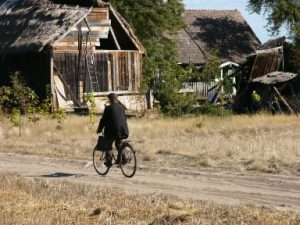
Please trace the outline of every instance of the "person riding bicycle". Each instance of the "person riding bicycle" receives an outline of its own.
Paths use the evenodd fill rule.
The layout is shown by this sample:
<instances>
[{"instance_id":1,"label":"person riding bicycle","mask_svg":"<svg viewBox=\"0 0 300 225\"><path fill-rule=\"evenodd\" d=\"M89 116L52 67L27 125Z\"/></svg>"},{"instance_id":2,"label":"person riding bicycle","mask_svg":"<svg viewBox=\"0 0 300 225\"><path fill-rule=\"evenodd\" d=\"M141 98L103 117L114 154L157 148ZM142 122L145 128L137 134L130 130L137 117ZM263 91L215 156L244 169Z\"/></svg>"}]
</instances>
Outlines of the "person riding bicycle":
<instances>
[{"instance_id":1,"label":"person riding bicycle","mask_svg":"<svg viewBox=\"0 0 300 225\"><path fill-rule=\"evenodd\" d=\"M111 93L107 96L110 104L105 106L104 112L102 117L100 120L99 125L97 130L97 134L101 133L104 127L104 136L107 140L108 144L107 145L107 149L105 149L106 153L107 163L106 161L106 166L111 166L112 154L112 148L113 142L115 142L115 146L118 151L117 162L119 164L121 155L120 150L122 140L128 138L129 132L125 112L126 108L118 99L118 95L114 93Z\"/></svg>"}]
</instances>

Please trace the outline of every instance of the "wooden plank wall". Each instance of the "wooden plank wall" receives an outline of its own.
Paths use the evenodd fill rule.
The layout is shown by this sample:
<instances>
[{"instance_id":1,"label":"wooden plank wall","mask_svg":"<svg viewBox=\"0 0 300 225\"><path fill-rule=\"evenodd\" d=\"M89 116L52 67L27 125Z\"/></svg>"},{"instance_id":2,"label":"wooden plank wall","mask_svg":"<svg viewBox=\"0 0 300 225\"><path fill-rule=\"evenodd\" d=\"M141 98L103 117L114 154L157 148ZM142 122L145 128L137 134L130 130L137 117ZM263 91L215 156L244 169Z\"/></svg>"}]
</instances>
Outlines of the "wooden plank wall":
<instances>
[{"instance_id":1,"label":"wooden plank wall","mask_svg":"<svg viewBox=\"0 0 300 225\"><path fill-rule=\"evenodd\" d=\"M109 8L94 8L87 16L86 18L88 22L89 26L91 30L90 35L90 41L88 44L89 48L95 48L95 47L100 45L100 38L108 38L109 30L111 26L111 21L109 18ZM61 51L69 51L73 50L74 51L78 50L78 27L73 27L72 29L65 38L64 38L58 43L54 45L54 50ZM85 21L83 19L80 23L82 32L85 38L89 30Z\"/></svg>"},{"instance_id":2,"label":"wooden plank wall","mask_svg":"<svg viewBox=\"0 0 300 225\"><path fill-rule=\"evenodd\" d=\"M275 51L273 52L265 53L256 55L256 58L252 69L251 76L250 78L253 79L267 74L268 73L273 72L278 70L281 63L281 55L279 52Z\"/></svg>"},{"instance_id":3,"label":"wooden plank wall","mask_svg":"<svg viewBox=\"0 0 300 225\"><path fill-rule=\"evenodd\" d=\"M123 91L136 92L140 89L141 73L141 58L140 54L136 51L108 51L104 52L96 51L94 54L95 58L96 70L101 92L116 91ZM54 52L54 63L61 74L75 95L79 97L78 89L76 85L78 85L79 81L84 81L84 92L90 92L91 90L88 76L82 77L77 77L78 72L78 53L66 52ZM80 63L84 66L84 60Z\"/></svg>"},{"instance_id":4,"label":"wooden plank wall","mask_svg":"<svg viewBox=\"0 0 300 225\"><path fill-rule=\"evenodd\" d=\"M209 94L209 92L208 90L215 86L218 83L214 81L210 81L208 82L184 82L182 86L183 89L188 89L192 90L196 93L198 98L207 98Z\"/></svg>"}]
</instances>

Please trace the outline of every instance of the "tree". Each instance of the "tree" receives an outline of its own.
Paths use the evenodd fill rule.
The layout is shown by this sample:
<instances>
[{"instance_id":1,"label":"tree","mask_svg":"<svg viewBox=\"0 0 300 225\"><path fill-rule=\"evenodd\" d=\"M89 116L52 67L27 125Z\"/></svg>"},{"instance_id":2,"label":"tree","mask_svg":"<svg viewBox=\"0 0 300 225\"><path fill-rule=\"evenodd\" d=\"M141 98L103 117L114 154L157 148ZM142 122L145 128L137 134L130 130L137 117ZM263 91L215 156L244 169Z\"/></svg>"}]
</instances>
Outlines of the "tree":
<instances>
[{"instance_id":1,"label":"tree","mask_svg":"<svg viewBox=\"0 0 300 225\"><path fill-rule=\"evenodd\" d=\"M160 107L160 111L165 114L169 116L177 117L181 116L185 114L191 113L196 102L196 99L193 93L179 93L180 88L181 90L182 76L185 72L179 65L173 64L165 68L163 76L156 80L155 85L154 91L153 93L155 98L159 101Z\"/></svg>"},{"instance_id":2,"label":"tree","mask_svg":"<svg viewBox=\"0 0 300 225\"><path fill-rule=\"evenodd\" d=\"M195 68L191 68L189 69L193 71L192 72L189 76L190 79L194 81L209 81L213 79L217 78L220 76L220 72L221 70L219 66L222 64L219 54L219 50L215 49L211 51L211 56L208 61L204 66L202 70L203 71L196 70Z\"/></svg>"},{"instance_id":3,"label":"tree","mask_svg":"<svg viewBox=\"0 0 300 225\"><path fill-rule=\"evenodd\" d=\"M249 0L248 6L251 11L255 13L263 13L267 16L268 25L273 32L278 32L279 28L286 24L293 38L299 38L300 32L300 0Z\"/></svg>"},{"instance_id":4,"label":"tree","mask_svg":"<svg viewBox=\"0 0 300 225\"><path fill-rule=\"evenodd\" d=\"M163 74L164 70L169 67L169 64L176 64L177 46L175 42L166 37L169 34L173 34L185 26L185 23L183 18L184 6L181 0L170 0L166 1L158 0L111 0L110 2L131 25L135 33L146 49L146 55L143 62L143 82L144 90L147 91L154 86L154 81L158 73Z\"/></svg>"},{"instance_id":5,"label":"tree","mask_svg":"<svg viewBox=\"0 0 300 225\"><path fill-rule=\"evenodd\" d=\"M282 26L287 25L290 35L290 37L293 41L293 43L288 45L287 52L288 56L290 61L288 66L290 70L295 72L299 71L300 65L300 4L300 0L249 0L248 6L251 11L257 13L264 13L267 17L268 25L271 32L275 33L279 31Z\"/></svg>"}]
</instances>

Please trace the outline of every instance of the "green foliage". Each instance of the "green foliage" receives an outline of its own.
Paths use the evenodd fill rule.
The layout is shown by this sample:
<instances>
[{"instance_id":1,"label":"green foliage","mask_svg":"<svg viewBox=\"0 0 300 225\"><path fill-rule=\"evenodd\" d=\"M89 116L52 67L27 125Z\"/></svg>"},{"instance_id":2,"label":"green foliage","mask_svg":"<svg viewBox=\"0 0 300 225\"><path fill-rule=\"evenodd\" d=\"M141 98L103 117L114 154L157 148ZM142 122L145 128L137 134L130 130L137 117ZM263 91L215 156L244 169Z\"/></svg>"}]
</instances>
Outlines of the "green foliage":
<instances>
[{"instance_id":1,"label":"green foliage","mask_svg":"<svg viewBox=\"0 0 300 225\"><path fill-rule=\"evenodd\" d=\"M51 98L51 90L50 85L47 85L46 88L46 98L41 101L39 105L39 113L40 113L45 116L49 115L52 109Z\"/></svg>"},{"instance_id":2,"label":"green foliage","mask_svg":"<svg viewBox=\"0 0 300 225\"><path fill-rule=\"evenodd\" d=\"M154 81L158 72L164 73L164 71L168 64L172 63L176 63L177 50L177 46L175 42L166 37L170 34L174 34L186 25L183 18L184 6L181 0L170 0L165 3L163 1L155 0L111 0L110 2L131 25L135 33L146 49L146 55L143 62L143 91L147 91L154 86Z\"/></svg>"},{"instance_id":3,"label":"green foliage","mask_svg":"<svg viewBox=\"0 0 300 225\"><path fill-rule=\"evenodd\" d=\"M198 112L199 113L203 115L214 116L228 116L232 115L232 111L230 110L225 109L221 106L216 105L212 104L204 104L199 107Z\"/></svg>"},{"instance_id":4,"label":"green foliage","mask_svg":"<svg viewBox=\"0 0 300 225\"><path fill-rule=\"evenodd\" d=\"M10 118L9 116L10 121L13 126L19 126L21 125L21 121L20 117L21 119L20 115L21 117L20 113L21 114L19 109L14 108L14 110L13 108L10 114Z\"/></svg>"},{"instance_id":5,"label":"green foliage","mask_svg":"<svg viewBox=\"0 0 300 225\"><path fill-rule=\"evenodd\" d=\"M292 35L296 35L298 29L300 25L300 4L299 0L248 0L248 7L252 12L259 13L263 12L267 17L269 28L270 26L271 31L276 32L284 25L287 25Z\"/></svg>"},{"instance_id":6,"label":"green foliage","mask_svg":"<svg viewBox=\"0 0 300 225\"><path fill-rule=\"evenodd\" d=\"M38 97L32 89L28 87L22 79L21 75L18 71L10 76L11 82L11 86L6 86L2 87L0 97L0 103L1 111L5 112L5 113L9 114L10 120L13 126L19 126L19 134L21 137L21 127L22 123L21 118L21 114L32 115L33 121L37 121L37 117L33 115L36 113L37 106L39 102Z\"/></svg>"},{"instance_id":7,"label":"green foliage","mask_svg":"<svg viewBox=\"0 0 300 225\"><path fill-rule=\"evenodd\" d=\"M19 109L22 113L26 114L27 113L31 113L35 112L35 110L39 102L38 97L32 89L28 87L22 79L20 74L21 73L17 72L10 76L11 82L11 86L6 86L2 87L0 98L1 107L3 111L9 113L13 111L15 109Z\"/></svg>"},{"instance_id":8,"label":"green foliage","mask_svg":"<svg viewBox=\"0 0 300 225\"><path fill-rule=\"evenodd\" d=\"M66 113L64 109L58 109L60 108L56 109L52 112L51 117L52 119L56 119L58 124L58 125L55 127L59 130L63 129L63 124L66 119Z\"/></svg>"},{"instance_id":9,"label":"green foliage","mask_svg":"<svg viewBox=\"0 0 300 225\"><path fill-rule=\"evenodd\" d=\"M187 93L179 93L180 88L181 86L180 75L178 74L181 70L176 67L170 67L166 69L162 77L157 80L154 90L154 97L159 101L160 107L161 112L165 114L165 115L178 117L184 114L190 113L194 104L197 102L193 94Z\"/></svg>"},{"instance_id":10,"label":"green foliage","mask_svg":"<svg viewBox=\"0 0 300 225\"><path fill-rule=\"evenodd\" d=\"M84 97L84 98L88 105L89 113L89 120L92 126L95 124L96 120L96 103L93 93L87 93Z\"/></svg>"},{"instance_id":11,"label":"green foliage","mask_svg":"<svg viewBox=\"0 0 300 225\"><path fill-rule=\"evenodd\" d=\"M208 81L216 78L220 76L220 71L221 71L219 67L221 63L221 60L219 56L219 51L217 50L213 50L210 55L211 55L210 59L208 61L204 66L203 70L201 72L194 69L195 68L191 68L189 69L193 72L190 75L191 80L196 81Z\"/></svg>"},{"instance_id":12,"label":"green foliage","mask_svg":"<svg viewBox=\"0 0 300 225\"><path fill-rule=\"evenodd\" d=\"M266 15L268 22L268 27L272 33L277 33L282 26L286 25L288 28L290 34L290 38L293 40L293 44L288 46L287 53L288 58L286 58L287 66L288 71L292 71L297 72L300 68L300 0L248 0L248 6L251 11L257 13L263 13Z\"/></svg>"}]
</instances>

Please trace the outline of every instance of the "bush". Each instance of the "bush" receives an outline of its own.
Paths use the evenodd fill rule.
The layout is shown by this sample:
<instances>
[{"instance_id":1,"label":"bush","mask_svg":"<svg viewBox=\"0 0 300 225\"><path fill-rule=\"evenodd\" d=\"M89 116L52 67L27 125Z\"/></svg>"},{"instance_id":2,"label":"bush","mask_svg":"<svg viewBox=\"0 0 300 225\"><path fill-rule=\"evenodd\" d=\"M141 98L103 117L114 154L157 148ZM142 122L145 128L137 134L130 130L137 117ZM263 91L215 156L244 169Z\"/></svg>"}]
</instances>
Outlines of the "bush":
<instances>
[{"instance_id":1,"label":"bush","mask_svg":"<svg viewBox=\"0 0 300 225\"><path fill-rule=\"evenodd\" d=\"M93 93L87 93L84 97L84 99L86 102L88 106L89 117L90 123L93 126L96 122L96 101Z\"/></svg>"},{"instance_id":2,"label":"bush","mask_svg":"<svg viewBox=\"0 0 300 225\"><path fill-rule=\"evenodd\" d=\"M181 85L181 81L177 78L179 77L177 68L168 68L160 78L156 82L155 88L153 93L155 98L159 101L160 111L166 115L170 116L174 116L178 117L191 112L193 106L196 102L196 98L195 98L194 94L186 93L184 94L179 92Z\"/></svg>"},{"instance_id":3,"label":"bush","mask_svg":"<svg viewBox=\"0 0 300 225\"><path fill-rule=\"evenodd\" d=\"M196 112L200 114L212 116L227 116L232 115L232 111L227 109L225 109L221 106L216 105L212 104L203 104L205 105L202 105L198 108L197 108Z\"/></svg>"},{"instance_id":4,"label":"bush","mask_svg":"<svg viewBox=\"0 0 300 225\"><path fill-rule=\"evenodd\" d=\"M11 82L11 86L6 86L2 87L0 97L1 110L7 113L11 113L16 109L21 110L19 111L23 114L30 113L34 113L39 103L38 97L32 89L28 87L22 79L20 74L18 71L10 76Z\"/></svg>"}]
</instances>

